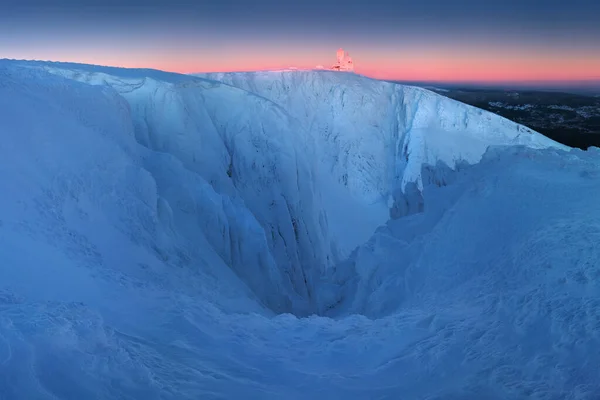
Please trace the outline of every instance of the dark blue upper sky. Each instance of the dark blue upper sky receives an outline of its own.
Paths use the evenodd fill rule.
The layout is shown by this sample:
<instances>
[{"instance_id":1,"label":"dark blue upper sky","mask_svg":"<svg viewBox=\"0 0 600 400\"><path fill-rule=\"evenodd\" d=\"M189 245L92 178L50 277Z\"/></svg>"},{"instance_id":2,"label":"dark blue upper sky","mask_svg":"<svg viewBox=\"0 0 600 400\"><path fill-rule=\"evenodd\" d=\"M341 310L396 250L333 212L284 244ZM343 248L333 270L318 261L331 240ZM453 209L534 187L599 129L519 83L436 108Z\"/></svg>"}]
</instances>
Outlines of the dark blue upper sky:
<instances>
[{"instance_id":1,"label":"dark blue upper sky","mask_svg":"<svg viewBox=\"0 0 600 400\"><path fill-rule=\"evenodd\" d=\"M281 17L294 26L300 23L321 26L325 23L340 27L349 22L363 25L378 21L392 27L398 23L412 24L438 22L449 24L465 23L469 25L503 30L525 24L545 29L560 27L600 32L599 22L600 2L592 0L516 0L494 1L470 0L422 0L418 1L360 0L331 1L313 0L211 0L188 1L176 0L38 0L3 0L2 7L4 18L34 10L70 12L74 14L81 10L96 11L104 17L117 17L122 14L141 17L151 15L177 19L187 16L209 21L236 22L251 24L258 22L282 22ZM335 15L342 17L346 20L330 20ZM259 19L254 21L249 18Z\"/></svg>"}]
</instances>

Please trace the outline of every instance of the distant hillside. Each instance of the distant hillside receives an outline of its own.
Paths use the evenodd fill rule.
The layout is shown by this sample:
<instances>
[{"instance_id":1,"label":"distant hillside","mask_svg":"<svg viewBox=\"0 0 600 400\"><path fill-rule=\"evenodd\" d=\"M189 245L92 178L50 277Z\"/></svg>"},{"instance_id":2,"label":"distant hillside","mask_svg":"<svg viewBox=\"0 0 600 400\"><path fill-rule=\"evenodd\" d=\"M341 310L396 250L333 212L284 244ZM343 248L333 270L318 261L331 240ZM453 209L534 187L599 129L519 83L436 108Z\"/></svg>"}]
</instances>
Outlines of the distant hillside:
<instances>
[{"instance_id":1,"label":"distant hillside","mask_svg":"<svg viewBox=\"0 0 600 400\"><path fill-rule=\"evenodd\" d=\"M512 90L481 88L466 88L434 87L426 85L421 85L437 93L473 106L492 112L529 127L543 134L552 139L569 146L585 149L591 146L600 147L600 96L550 91Z\"/></svg>"}]
</instances>

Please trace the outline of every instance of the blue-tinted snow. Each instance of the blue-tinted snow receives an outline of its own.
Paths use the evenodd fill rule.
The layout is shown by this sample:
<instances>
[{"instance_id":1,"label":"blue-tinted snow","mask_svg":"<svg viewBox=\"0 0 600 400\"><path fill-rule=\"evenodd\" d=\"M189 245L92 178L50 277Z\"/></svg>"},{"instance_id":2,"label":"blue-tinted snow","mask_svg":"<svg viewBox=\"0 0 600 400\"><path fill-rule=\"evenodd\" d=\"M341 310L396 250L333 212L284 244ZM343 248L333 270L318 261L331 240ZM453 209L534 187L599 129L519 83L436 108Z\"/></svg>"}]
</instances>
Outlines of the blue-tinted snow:
<instances>
[{"instance_id":1,"label":"blue-tinted snow","mask_svg":"<svg viewBox=\"0 0 600 400\"><path fill-rule=\"evenodd\" d=\"M146 70L127 70L79 65L0 61L0 399L335 399L595 399L600 393L598 370L600 363L600 151L570 151L517 124L419 89L390 84L347 74L300 72L212 75L210 80ZM300 318L280 311L324 315Z\"/></svg>"}]
</instances>

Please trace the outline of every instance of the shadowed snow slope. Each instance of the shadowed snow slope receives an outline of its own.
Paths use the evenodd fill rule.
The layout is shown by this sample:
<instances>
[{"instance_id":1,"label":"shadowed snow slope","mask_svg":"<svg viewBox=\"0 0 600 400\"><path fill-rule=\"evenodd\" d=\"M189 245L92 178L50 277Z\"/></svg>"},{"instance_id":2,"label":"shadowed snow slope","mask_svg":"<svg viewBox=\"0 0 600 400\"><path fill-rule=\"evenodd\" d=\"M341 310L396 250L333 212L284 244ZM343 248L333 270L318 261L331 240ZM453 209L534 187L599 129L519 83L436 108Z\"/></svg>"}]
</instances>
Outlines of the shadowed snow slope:
<instances>
[{"instance_id":1,"label":"shadowed snow slope","mask_svg":"<svg viewBox=\"0 0 600 400\"><path fill-rule=\"evenodd\" d=\"M194 77L149 70L132 70L59 63L0 61L0 399L302 399L306 398L381 399L593 399L600 391L595 370L600 361L600 269L599 150L571 151L522 126L420 89L380 82L355 75L325 72L286 72L202 75Z\"/></svg>"}]
</instances>

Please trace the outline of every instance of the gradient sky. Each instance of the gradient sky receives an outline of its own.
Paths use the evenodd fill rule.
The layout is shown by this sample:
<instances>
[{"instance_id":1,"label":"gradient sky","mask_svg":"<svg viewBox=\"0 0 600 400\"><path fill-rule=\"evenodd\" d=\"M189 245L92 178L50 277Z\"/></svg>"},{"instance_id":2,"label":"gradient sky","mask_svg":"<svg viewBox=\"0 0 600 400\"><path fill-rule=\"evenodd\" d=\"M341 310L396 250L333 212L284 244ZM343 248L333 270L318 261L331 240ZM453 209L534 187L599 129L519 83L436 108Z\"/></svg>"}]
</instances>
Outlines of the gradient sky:
<instances>
[{"instance_id":1,"label":"gradient sky","mask_svg":"<svg viewBox=\"0 0 600 400\"><path fill-rule=\"evenodd\" d=\"M194 72L269 69L289 67L309 68L318 65L330 66L335 60L335 51L341 46L353 56L357 72L382 79L457 82L515 82L600 80L600 1L596 0L390 0L229 0L197 1L169 0L3 0L0 4L0 58L70 61L129 67L147 67L179 72Z\"/></svg>"}]
</instances>

